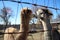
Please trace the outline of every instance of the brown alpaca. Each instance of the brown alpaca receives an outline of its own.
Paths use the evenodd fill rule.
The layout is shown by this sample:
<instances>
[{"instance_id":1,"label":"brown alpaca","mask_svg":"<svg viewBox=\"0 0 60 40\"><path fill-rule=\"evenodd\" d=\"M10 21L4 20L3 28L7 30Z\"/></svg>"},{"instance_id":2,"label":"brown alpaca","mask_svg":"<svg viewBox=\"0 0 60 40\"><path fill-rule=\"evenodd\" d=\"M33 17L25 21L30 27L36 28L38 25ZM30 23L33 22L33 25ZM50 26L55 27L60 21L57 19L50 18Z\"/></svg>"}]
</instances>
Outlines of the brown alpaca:
<instances>
[{"instance_id":1,"label":"brown alpaca","mask_svg":"<svg viewBox=\"0 0 60 40\"><path fill-rule=\"evenodd\" d=\"M21 20L20 29L21 30L17 31L17 29L10 27L12 28L8 28L4 31L8 33L9 32L14 33L12 32L21 32L23 33L15 34L5 34L4 36L4 40L26 40L28 35L29 25L29 23L31 16L32 11L30 9L26 8L24 9L22 9L21 14Z\"/></svg>"},{"instance_id":2,"label":"brown alpaca","mask_svg":"<svg viewBox=\"0 0 60 40\"><path fill-rule=\"evenodd\" d=\"M56 28L53 28L52 30L52 34L53 40L60 40L60 34Z\"/></svg>"}]
</instances>

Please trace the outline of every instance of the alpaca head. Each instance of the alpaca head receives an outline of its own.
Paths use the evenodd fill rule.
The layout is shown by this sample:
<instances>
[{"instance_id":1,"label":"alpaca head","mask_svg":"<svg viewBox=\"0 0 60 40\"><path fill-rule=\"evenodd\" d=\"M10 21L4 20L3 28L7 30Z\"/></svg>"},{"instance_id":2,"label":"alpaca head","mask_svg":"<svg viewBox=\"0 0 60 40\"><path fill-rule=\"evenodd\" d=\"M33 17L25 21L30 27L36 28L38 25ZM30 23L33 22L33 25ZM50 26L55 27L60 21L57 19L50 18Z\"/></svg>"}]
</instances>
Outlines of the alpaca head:
<instances>
[{"instance_id":1,"label":"alpaca head","mask_svg":"<svg viewBox=\"0 0 60 40\"><path fill-rule=\"evenodd\" d=\"M49 18L51 18L49 17L53 14L46 8L45 7L38 9L37 14L37 15L40 19L45 20Z\"/></svg>"},{"instance_id":2,"label":"alpaca head","mask_svg":"<svg viewBox=\"0 0 60 40\"><path fill-rule=\"evenodd\" d=\"M21 11L21 16L27 20L30 20L31 18L32 11L31 10L27 8L23 8Z\"/></svg>"}]
</instances>

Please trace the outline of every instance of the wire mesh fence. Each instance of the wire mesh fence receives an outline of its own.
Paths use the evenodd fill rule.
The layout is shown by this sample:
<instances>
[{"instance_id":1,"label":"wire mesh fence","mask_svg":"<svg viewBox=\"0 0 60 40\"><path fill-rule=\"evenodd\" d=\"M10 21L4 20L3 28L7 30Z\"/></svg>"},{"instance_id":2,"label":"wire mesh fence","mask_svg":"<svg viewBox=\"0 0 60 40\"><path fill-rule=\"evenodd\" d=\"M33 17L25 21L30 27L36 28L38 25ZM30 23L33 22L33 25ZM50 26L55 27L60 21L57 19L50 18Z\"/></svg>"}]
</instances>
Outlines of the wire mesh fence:
<instances>
[{"instance_id":1,"label":"wire mesh fence","mask_svg":"<svg viewBox=\"0 0 60 40\"><path fill-rule=\"evenodd\" d=\"M37 29L38 31L35 32L28 32L29 34L27 40L44 40L43 34L44 35L44 31L49 31L49 30L40 30L40 29ZM57 11L57 10L60 10L59 8L49 7L48 6L43 6L43 5L35 4L35 3L29 3L29 2L21 2L21 1L10 1L10 2L16 2L16 3L20 3L20 4L23 3L23 4L33 5L33 6L41 6L41 7L46 7L47 8L53 9ZM4 34L19 34L24 32L18 32L18 33L13 32L13 33L5 33L5 32L2 32L3 30L0 32L1 35L0 35L0 40L4 40ZM58 29L57 29L60 32L60 29L59 28L60 26L59 26L60 24L56 26L58 27ZM17 13L18 13L18 7L17 7ZM5 8L4 2L3 4ZM21 5L22 8L24 7ZM16 16L17 19L17 16ZM19 6L19 5L18 5ZM15 21L16 21L16 20Z\"/></svg>"}]
</instances>

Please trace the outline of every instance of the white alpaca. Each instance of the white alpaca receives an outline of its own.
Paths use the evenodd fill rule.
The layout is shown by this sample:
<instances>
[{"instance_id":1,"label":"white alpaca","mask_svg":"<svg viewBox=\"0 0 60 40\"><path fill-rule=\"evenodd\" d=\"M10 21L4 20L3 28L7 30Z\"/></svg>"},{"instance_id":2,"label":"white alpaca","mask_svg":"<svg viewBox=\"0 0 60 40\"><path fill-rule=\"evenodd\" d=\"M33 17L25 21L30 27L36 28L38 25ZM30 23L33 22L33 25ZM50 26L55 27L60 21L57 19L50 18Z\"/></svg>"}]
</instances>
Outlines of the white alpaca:
<instances>
[{"instance_id":1,"label":"white alpaca","mask_svg":"<svg viewBox=\"0 0 60 40\"><path fill-rule=\"evenodd\" d=\"M44 7L45 8L40 8L37 12L38 18L42 23L44 30L44 40L52 40L52 36L51 33L52 27L50 23L50 17L52 14L48 9Z\"/></svg>"}]
</instances>

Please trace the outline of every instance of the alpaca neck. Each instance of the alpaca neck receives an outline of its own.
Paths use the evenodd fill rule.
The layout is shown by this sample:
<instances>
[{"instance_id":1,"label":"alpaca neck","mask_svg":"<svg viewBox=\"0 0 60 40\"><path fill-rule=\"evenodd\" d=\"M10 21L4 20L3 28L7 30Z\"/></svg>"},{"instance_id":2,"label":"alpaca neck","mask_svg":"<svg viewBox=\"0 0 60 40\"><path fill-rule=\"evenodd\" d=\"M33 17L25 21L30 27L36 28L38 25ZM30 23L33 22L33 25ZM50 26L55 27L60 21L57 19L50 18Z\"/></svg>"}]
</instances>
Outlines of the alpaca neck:
<instances>
[{"instance_id":1,"label":"alpaca neck","mask_svg":"<svg viewBox=\"0 0 60 40\"><path fill-rule=\"evenodd\" d=\"M42 21L43 26L44 30L44 40L52 40L52 38L51 31L52 29L49 18L48 20L44 21ZM48 31L47 32L47 30L48 30Z\"/></svg>"},{"instance_id":2,"label":"alpaca neck","mask_svg":"<svg viewBox=\"0 0 60 40\"><path fill-rule=\"evenodd\" d=\"M22 20L21 23L19 32L23 32L21 33L16 36L16 40L26 40L28 35L29 23L29 21Z\"/></svg>"},{"instance_id":3,"label":"alpaca neck","mask_svg":"<svg viewBox=\"0 0 60 40\"><path fill-rule=\"evenodd\" d=\"M50 23L50 19L45 20L47 21L42 21L42 24L44 28L44 30L51 30L52 28Z\"/></svg>"},{"instance_id":4,"label":"alpaca neck","mask_svg":"<svg viewBox=\"0 0 60 40\"><path fill-rule=\"evenodd\" d=\"M20 32L28 32L29 26L29 21L25 20L27 21L22 20L20 27Z\"/></svg>"}]
</instances>

